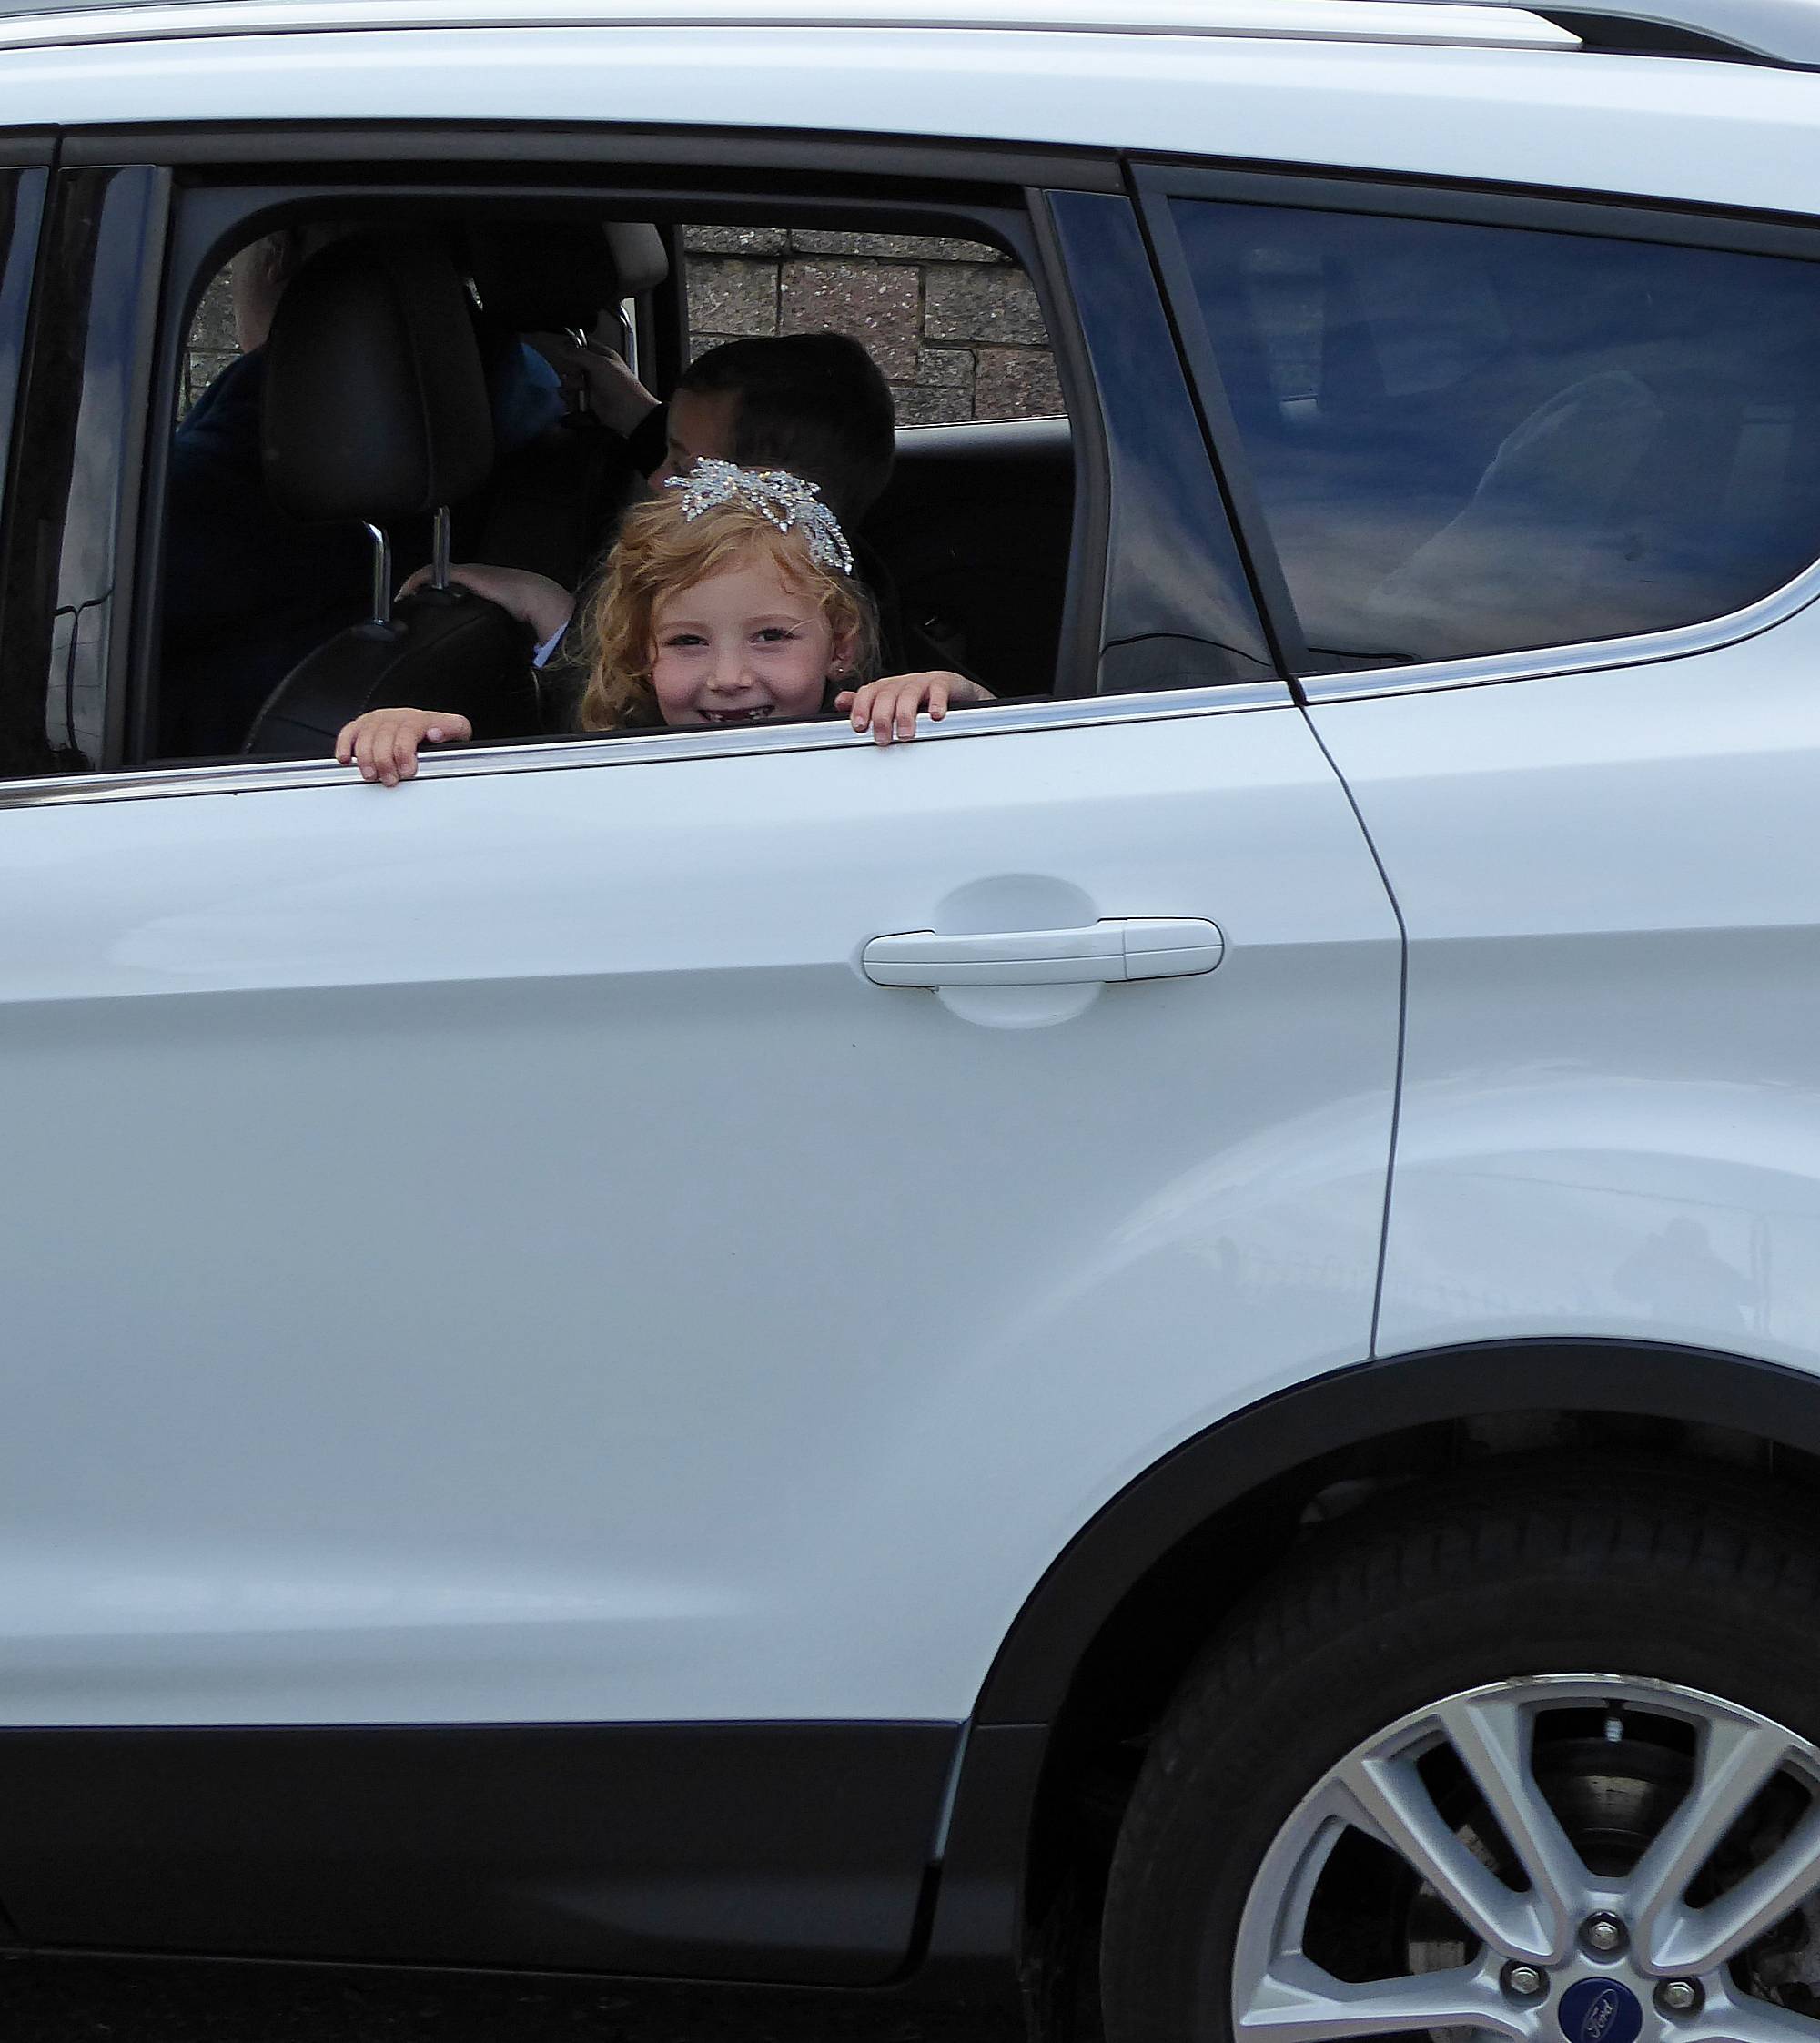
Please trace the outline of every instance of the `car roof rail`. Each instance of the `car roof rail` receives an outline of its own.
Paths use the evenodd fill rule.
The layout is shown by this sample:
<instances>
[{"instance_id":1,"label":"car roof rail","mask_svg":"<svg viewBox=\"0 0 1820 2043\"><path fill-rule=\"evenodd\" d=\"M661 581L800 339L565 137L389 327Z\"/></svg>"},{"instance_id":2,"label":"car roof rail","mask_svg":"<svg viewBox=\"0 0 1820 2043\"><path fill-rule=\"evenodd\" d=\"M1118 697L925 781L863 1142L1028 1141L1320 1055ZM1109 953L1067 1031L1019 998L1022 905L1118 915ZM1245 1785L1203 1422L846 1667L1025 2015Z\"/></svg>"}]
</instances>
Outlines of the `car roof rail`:
<instances>
[{"instance_id":1,"label":"car roof rail","mask_svg":"<svg viewBox=\"0 0 1820 2043\"><path fill-rule=\"evenodd\" d=\"M1486 5L1476 0L0 0L0 43L12 46L236 31L251 20L262 30L279 27L428 25L745 26L1057 31L1573 51L1581 38L1548 17L1539 5Z\"/></svg>"},{"instance_id":2,"label":"car roof rail","mask_svg":"<svg viewBox=\"0 0 1820 2043\"><path fill-rule=\"evenodd\" d=\"M739 23L854 26L1049 29L1569 48L1577 43L1598 49L1745 58L1788 66L1820 66L1820 0L1570 0L1559 7L1548 0L555 0L553 6L500 0L500 19L717 25ZM0 0L0 22L56 17L75 24L106 18L118 30L136 21L155 31L160 16L227 26L238 10L229 0ZM353 0L255 0L247 11L310 24L352 10ZM493 10L459 3L440 10L436 0L380 0L372 15L389 22L407 15L466 22Z\"/></svg>"},{"instance_id":3,"label":"car roof rail","mask_svg":"<svg viewBox=\"0 0 1820 2043\"><path fill-rule=\"evenodd\" d=\"M502 0L497 8L478 10L502 18L634 25L821 25L844 27L1092 30L1113 34L1168 34L1446 44L1570 46L1572 37L1548 20L1537 0L1491 0L1500 13L1488 15L1485 0L561 0L553 6ZM0 0L0 19L44 15L151 16L170 12L234 15L233 0ZM425 19L469 20L477 9L463 5L439 10L436 0L389 0L381 11L388 20L420 12ZM349 11L343 0L291 0L299 17Z\"/></svg>"},{"instance_id":4,"label":"car roof rail","mask_svg":"<svg viewBox=\"0 0 1820 2043\"><path fill-rule=\"evenodd\" d=\"M1787 66L1820 68L1820 0L1590 0L1583 5L1555 6L1547 0L1528 0L1531 8L1576 33L1588 47L1645 53L1744 57ZM1456 0L1456 4L1497 7L1518 5L1522 0Z\"/></svg>"}]
</instances>

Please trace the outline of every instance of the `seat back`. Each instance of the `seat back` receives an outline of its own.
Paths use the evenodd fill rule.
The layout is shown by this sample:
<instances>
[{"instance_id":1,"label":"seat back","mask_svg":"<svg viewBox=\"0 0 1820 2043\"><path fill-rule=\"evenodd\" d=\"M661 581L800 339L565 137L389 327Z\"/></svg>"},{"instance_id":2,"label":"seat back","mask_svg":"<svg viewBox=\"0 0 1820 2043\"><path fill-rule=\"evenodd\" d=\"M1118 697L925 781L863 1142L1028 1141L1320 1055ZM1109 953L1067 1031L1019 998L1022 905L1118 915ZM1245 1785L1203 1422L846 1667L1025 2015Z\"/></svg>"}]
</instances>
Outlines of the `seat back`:
<instances>
[{"instance_id":1,"label":"seat back","mask_svg":"<svg viewBox=\"0 0 1820 2043\"><path fill-rule=\"evenodd\" d=\"M455 712L470 719L476 740L508 740L534 733L541 723L536 681L529 662L529 634L500 607L457 591L425 591L399 602L389 624L359 624L339 634L299 662L268 699L254 726L248 751L272 757L319 757L329 753L342 724L371 709L405 707Z\"/></svg>"},{"instance_id":2,"label":"seat back","mask_svg":"<svg viewBox=\"0 0 1820 2043\"><path fill-rule=\"evenodd\" d=\"M463 256L480 303L482 326L497 339L544 330L604 338L624 351L622 300L655 288L668 274L668 258L658 229L647 223L577 220L491 223L468 231ZM476 531L464 540L489 564L529 569L574 589L611 540L622 515L644 484L622 441L582 410L557 423L499 461Z\"/></svg>"},{"instance_id":3,"label":"seat back","mask_svg":"<svg viewBox=\"0 0 1820 2043\"><path fill-rule=\"evenodd\" d=\"M283 511L304 521L353 521L373 530L376 548L375 615L314 649L277 685L250 728L245 751L265 756L321 756L345 722L370 708L409 706L460 711L485 738L527 734L538 728L536 685L528 665L529 633L502 610L460 591L433 590L391 607L384 527L436 513L478 489L492 466L493 437L485 379L460 278L447 250L430 238L379 234L341 240L320 251L298 272L278 306L268 343L262 418L262 460L269 491Z\"/></svg>"}]
</instances>

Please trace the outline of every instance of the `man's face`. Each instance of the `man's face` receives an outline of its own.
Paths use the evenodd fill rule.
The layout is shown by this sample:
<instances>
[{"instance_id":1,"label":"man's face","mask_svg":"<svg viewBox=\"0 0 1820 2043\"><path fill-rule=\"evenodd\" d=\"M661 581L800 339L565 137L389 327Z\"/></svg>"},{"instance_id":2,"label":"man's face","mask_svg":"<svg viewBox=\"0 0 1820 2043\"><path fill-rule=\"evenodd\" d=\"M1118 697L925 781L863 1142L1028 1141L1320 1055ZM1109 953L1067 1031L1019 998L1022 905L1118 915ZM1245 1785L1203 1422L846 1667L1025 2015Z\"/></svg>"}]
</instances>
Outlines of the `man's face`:
<instances>
[{"instance_id":1,"label":"man's face","mask_svg":"<svg viewBox=\"0 0 1820 2043\"><path fill-rule=\"evenodd\" d=\"M664 462L650 479L653 489L661 489L671 477L687 474L699 459L733 460L734 431L740 403L739 390L703 392L679 388L670 399L667 410L667 451Z\"/></svg>"}]
</instances>

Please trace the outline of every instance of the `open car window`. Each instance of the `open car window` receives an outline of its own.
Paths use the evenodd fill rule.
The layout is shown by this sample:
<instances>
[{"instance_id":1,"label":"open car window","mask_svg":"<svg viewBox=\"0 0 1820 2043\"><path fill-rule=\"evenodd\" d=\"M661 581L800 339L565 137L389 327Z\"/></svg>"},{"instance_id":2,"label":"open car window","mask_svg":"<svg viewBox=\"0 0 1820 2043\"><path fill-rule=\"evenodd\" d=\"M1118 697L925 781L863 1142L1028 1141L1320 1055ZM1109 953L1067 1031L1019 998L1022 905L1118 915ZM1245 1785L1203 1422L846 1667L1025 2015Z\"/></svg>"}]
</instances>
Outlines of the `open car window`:
<instances>
[{"instance_id":1,"label":"open car window","mask_svg":"<svg viewBox=\"0 0 1820 2043\"><path fill-rule=\"evenodd\" d=\"M683 334L684 382L715 349L834 334L863 349L886 384L901 430L892 486L853 523L863 578L880 612L885 671L953 670L1004 696L1053 690L1074 519L1074 459L1055 358L1032 278L1005 249L983 239L829 228L610 220L571 213L498 224L413 211L395 222L368 207L350 215L296 212L234 248L197 287L181 343L166 462L153 756L176 760L324 755L343 717L388 702L460 711L483 742L561 735L580 697L580 678L561 654L531 675L532 631L395 662L375 649L383 632L417 628L420 610L375 598L376 571L390 593L447 545L450 560L531 572L574 593L595 586L621 517L643 493L663 442L663 419L604 414L564 360L565 338L629 352L632 333L672 317ZM485 459L424 457L458 478L441 520L424 492L376 475L384 516L361 516L344 461L331 484L313 477L332 441L381 446L402 430L381 411L397 399L408 369L375 370L389 343L373 333L342 347L324 325L368 319L356 283L314 305L324 267L355 267L359 248L408 239L420 245L411 260L453 273L467 298L436 331L472 325L489 412L457 430L491 443ZM591 291L563 286L602 233L639 250L632 268L619 252ZM974 438L931 464L918 435L938 425L964 426ZM299 332L317 353L307 410L298 400ZM476 657L512 673L474 678Z\"/></svg>"}]
</instances>

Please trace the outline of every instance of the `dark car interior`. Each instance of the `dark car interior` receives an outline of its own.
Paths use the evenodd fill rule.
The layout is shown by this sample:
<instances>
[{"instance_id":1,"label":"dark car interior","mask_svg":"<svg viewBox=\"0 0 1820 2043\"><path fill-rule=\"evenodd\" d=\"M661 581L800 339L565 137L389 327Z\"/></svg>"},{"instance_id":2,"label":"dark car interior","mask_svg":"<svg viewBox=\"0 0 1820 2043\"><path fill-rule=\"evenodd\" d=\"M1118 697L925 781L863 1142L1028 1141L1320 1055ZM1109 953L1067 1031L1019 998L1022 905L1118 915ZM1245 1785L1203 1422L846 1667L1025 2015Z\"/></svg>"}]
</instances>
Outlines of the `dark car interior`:
<instances>
[{"instance_id":1,"label":"dark car interior","mask_svg":"<svg viewBox=\"0 0 1820 2043\"><path fill-rule=\"evenodd\" d=\"M149 757L323 757L347 721L372 707L450 708L470 717L478 742L529 739L551 723L523 625L448 580L451 561L530 569L574 590L586 584L622 513L648 487L627 446L549 366L550 337L612 348L634 365L660 401L691 351L681 228L568 210L561 215L291 220L305 254L285 280L259 346L228 362L177 424L169 448L161 547L165 573ZM922 664L951 664L1006 696L1053 690L1073 517L1074 463L1067 419L1027 417L900 427L895 476L860 535L870 573L884 577ZM195 286L192 322L209 286L224 303L232 249ZM401 595L400 583L427 565L428 582Z\"/></svg>"}]
</instances>

